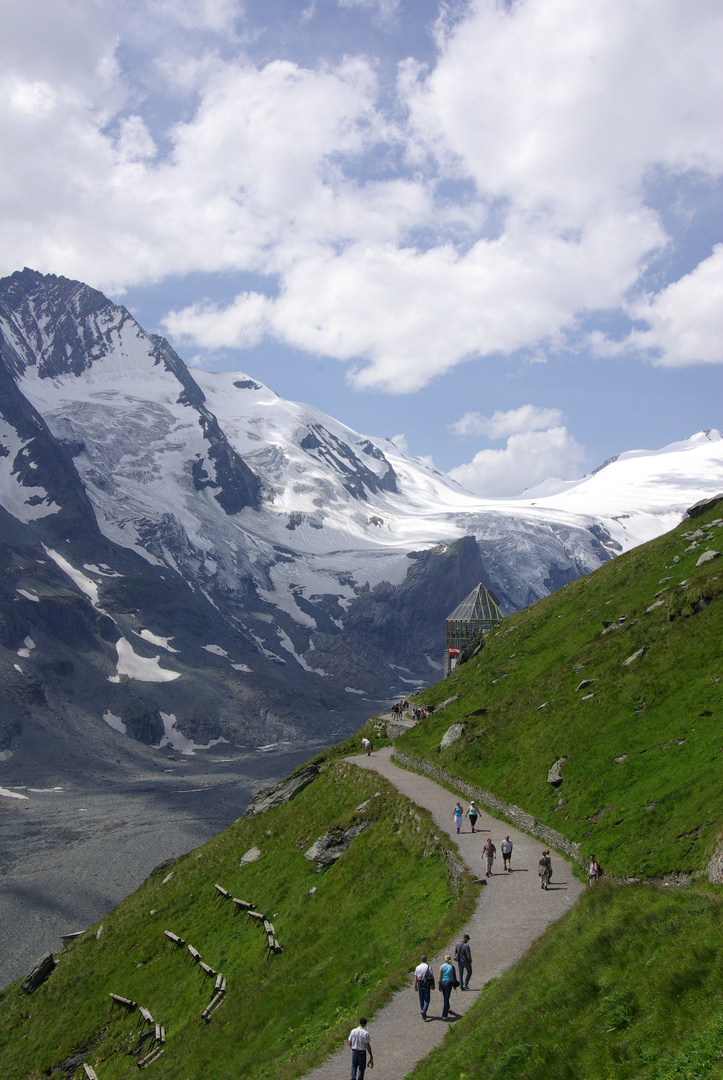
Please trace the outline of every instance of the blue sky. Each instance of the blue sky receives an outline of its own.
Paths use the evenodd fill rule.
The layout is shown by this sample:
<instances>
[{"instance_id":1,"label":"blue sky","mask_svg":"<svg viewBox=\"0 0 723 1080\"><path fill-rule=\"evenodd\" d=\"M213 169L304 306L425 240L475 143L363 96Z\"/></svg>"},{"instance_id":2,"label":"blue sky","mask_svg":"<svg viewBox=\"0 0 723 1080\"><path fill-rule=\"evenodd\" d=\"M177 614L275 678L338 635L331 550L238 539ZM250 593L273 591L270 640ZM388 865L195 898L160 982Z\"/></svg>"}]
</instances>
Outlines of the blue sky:
<instances>
[{"instance_id":1,"label":"blue sky","mask_svg":"<svg viewBox=\"0 0 723 1080\"><path fill-rule=\"evenodd\" d=\"M658 447L723 423L723 239L721 227L721 9L713 0L472 0L456 3L397 0L28 0L0 12L1 273L24 267L80 278L126 304L146 329L164 333L192 366L248 371L288 398L310 402L364 433L395 437L481 495L510 495L551 475L573 478L623 450Z\"/></svg>"}]
</instances>

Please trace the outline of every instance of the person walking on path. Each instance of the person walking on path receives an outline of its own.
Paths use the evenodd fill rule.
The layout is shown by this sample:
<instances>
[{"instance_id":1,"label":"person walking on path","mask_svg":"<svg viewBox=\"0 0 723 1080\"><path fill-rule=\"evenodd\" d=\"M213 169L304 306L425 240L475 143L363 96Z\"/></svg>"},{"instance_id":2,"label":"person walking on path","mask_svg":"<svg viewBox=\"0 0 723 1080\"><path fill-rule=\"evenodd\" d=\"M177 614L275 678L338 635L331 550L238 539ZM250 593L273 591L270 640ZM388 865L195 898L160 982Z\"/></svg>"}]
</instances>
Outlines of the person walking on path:
<instances>
[{"instance_id":1,"label":"person walking on path","mask_svg":"<svg viewBox=\"0 0 723 1080\"><path fill-rule=\"evenodd\" d=\"M427 1013L430 1002L430 994L435 982L433 972L427 961L426 955L422 955L420 963L415 970L414 990L419 993L419 1002L422 1019L426 1022L427 1018Z\"/></svg>"},{"instance_id":2,"label":"person walking on path","mask_svg":"<svg viewBox=\"0 0 723 1080\"><path fill-rule=\"evenodd\" d=\"M369 1034L366 1028L367 1020L362 1016L359 1020L359 1026L352 1030L347 1040L352 1050L351 1080L363 1080L368 1056L370 1068L373 1068L373 1057Z\"/></svg>"},{"instance_id":3,"label":"person walking on path","mask_svg":"<svg viewBox=\"0 0 723 1080\"><path fill-rule=\"evenodd\" d=\"M367 738L365 736L362 740L362 748L368 757L371 755L373 749L371 741Z\"/></svg>"},{"instance_id":4,"label":"person walking on path","mask_svg":"<svg viewBox=\"0 0 723 1080\"><path fill-rule=\"evenodd\" d=\"M440 967L439 972L439 988L443 996L443 1001L442 1020L446 1020L450 1011L450 997L456 977L451 955L446 955L445 960ZM454 1010L451 1011L458 1015Z\"/></svg>"},{"instance_id":5,"label":"person walking on path","mask_svg":"<svg viewBox=\"0 0 723 1080\"><path fill-rule=\"evenodd\" d=\"M492 838L488 838L483 848L482 854L482 858L485 864L486 874L487 877L491 876L493 861L496 857L496 848L491 839Z\"/></svg>"},{"instance_id":6,"label":"person walking on path","mask_svg":"<svg viewBox=\"0 0 723 1080\"><path fill-rule=\"evenodd\" d=\"M465 815L469 817L472 833L474 833L478 815L478 809L473 799Z\"/></svg>"},{"instance_id":7,"label":"person walking on path","mask_svg":"<svg viewBox=\"0 0 723 1080\"><path fill-rule=\"evenodd\" d=\"M471 949L469 945L470 935L465 933L462 937L462 939L455 947L454 958L458 964L460 987L461 991L468 989L472 971L472 964Z\"/></svg>"},{"instance_id":8,"label":"person walking on path","mask_svg":"<svg viewBox=\"0 0 723 1080\"><path fill-rule=\"evenodd\" d=\"M541 880L541 889L547 890L552 874L552 869L549 850L543 850L542 855L538 863L538 875Z\"/></svg>"},{"instance_id":9,"label":"person walking on path","mask_svg":"<svg viewBox=\"0 0 723 1080\"><path fill-rule=\"evenodd\" d=\"M501 852L503 859L503 871L506 870L511 872L511 857L513 848L513 844L508 834L501 843Z\"/></svg>"},{"instance_id":10,"label":"person walking on path","mask_svg":"<svg viewBox=\"0 0 723 1080\"><path fill-rule=\"evenodd\" d=\"M588 883L591 887L596 883L599 878L601 873L599 864L597 862L594 855L590 855L590 862L588 870Z\"/></svg>"},{"instance_id":11,"label":"person walking on path","mask_svg":"<svg viewBox=\"0 0 723 1080\"><path fill-rule=\"evenodd\" d=\"M461 829L463 814L462 804L458 801L454 809L452 817L456 830L457 834L459 834Z\"/></svg>"}]
</instances>

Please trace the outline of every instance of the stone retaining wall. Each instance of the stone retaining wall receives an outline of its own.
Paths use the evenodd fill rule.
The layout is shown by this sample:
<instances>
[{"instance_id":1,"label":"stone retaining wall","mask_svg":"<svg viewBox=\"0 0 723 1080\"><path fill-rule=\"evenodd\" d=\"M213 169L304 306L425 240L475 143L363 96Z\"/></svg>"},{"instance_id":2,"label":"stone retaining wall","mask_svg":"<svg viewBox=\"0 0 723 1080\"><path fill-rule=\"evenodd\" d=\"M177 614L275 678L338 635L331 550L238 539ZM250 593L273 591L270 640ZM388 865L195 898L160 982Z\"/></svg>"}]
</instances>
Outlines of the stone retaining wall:
<instances>
[{"instance_id":1,"label":"stone retaining wall","mask_svg":"<svg viewBox=\"0 0 723 1080\"><path fill-rule=\"evenodd\" d=\"M503 815L510 823L531 835L536 836L545 843L569 856L583 866L584 862L580 855L580 846L538 820L517 806L505 802L492 794L449 774L444 770L427 761L415 759L394 749L393 761L410 769L427 775L434 779L450 786L472 799Z\"/></svg>"}]
</instances>

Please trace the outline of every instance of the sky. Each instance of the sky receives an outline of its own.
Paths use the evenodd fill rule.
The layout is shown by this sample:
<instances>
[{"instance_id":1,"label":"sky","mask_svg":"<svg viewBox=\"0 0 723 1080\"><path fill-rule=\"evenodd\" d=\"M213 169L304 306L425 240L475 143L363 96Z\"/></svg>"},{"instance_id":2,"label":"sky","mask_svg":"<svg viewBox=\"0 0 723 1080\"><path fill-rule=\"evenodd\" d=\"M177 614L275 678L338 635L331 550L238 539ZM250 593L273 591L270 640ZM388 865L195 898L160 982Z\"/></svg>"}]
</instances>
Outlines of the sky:
<instances>
[{"instance_id":1,"label":"sky","mask_svg":"<svg viewBox=\"0 0 723 1080\"><path fill-rule=\"evenodd\" d=\"M246 371L289 399L311 403L364 434L390 437L482 496L512 496L550 476L575 479L624 450L657 448L723 423L723 137L723 8L715 0L197 0L26 0L0 9L0 274L31 268L84 281L127 306L146 330L164 334L191 367Z\"/></svg>"}]
</instances>

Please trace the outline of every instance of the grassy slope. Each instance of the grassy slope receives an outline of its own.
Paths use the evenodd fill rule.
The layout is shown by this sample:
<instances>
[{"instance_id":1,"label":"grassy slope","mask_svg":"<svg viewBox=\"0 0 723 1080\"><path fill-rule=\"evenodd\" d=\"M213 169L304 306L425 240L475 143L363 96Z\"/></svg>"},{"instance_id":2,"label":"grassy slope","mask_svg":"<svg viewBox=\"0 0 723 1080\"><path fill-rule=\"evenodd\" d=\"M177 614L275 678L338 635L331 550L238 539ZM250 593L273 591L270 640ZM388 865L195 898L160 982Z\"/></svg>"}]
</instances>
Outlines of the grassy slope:
<instances>
[{"instance_id":1,"label":"grassy slope","mask_svg":"<svg viewBox=\"0 0 723 1080\"><path fill-rule=\"evenodd\" d=\"M583 857L592 851L611 874L644 876L703 870L720 836L723 819L723 755L721 663L723 627L723 557L696 568L696 562L705 549L723 550L723 528L705 526L723 515L723 501L716 508L659 539L630 552L527 609L502 621L500 630L487 636L483 650L448 679L420 695L421 700L435 705L456 694L458 699L395 742L400 751L434 762L451 773L521 807L581 845ZM463 720L466 735L445 752L439 752L440 739L451 723ZM557 791L546 781L549 768L564 755L563 783ZM681 534L699 528L712 537L691 551ZM624 661L644 647L648 651L625 667ZM702 596L710 603L703 611L694 609ZM603 620L615 622L616 628L604 633ZM577 690L582 679L594 679L592 686Z\"/></svg>"},{"instance_id":2,"label":"grassy slope","mask_svg":"<svg viewBox=\"0 0 723 1080\"><path fill-rule=\"evenodd\" d=\"M174 862L172 878L163 884L171 866L154 873L139 890L105 918L99 940L94 927L64 951L51 978L29 998L14 983L0 995L0 1075L7 1080L49 1075L52 1068L80 1051L81 1060L58 1075L83 1078L80 1061L94 1065L101 1080L113 1080L133 1068L134 1057L127 1056L139 1033L137 1011L125 1019L117 1007L110 1016L108 993L113 991L145 1005L167 1031L166 1052L151 1073L165 1078L223 1080L231 1076L284 1078L300 1075L346 1037L361 1008L369 1014L407 977L422 943L431 947L452 935L474 903L475 887L465 878L457 896L446 871L447 837L435 841L430 817L417 811L384 780L338 761L330 761L315 781L291 803L253 819L242 819L197 851ZM368 817L374 822L332 867L320 874L302 854L333 823L345 826ZM228 997L208 1026L199 1017L212 994L199 969L164 944L163 929L172 930L198 949L205 961L228 977ZM263 934L214 900L215 882L257 905L274 923L284 954L264 962ZM239 869L239 857L253 845L263 851L258 861ZM369 798L369 807L359 814L355 808Z\"/></svg>"},{"instance_id":3,"label":"grassy slope","mask_svg":"<svg viewBox=\"0 0 723 1080\"><path fill-rule=\"evenodd\" d=\"M478 1005L458 1023L443 1045L410 1073L412 1080L521 1080L712 1080L723 1076L723 897L707 897L687 890L667 890L648 885L622 887L602 884L589 891L563 919L554 924L510 972L487 985Z\"/></svg>"}]
</instances>

